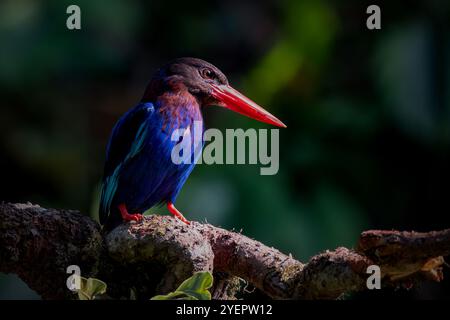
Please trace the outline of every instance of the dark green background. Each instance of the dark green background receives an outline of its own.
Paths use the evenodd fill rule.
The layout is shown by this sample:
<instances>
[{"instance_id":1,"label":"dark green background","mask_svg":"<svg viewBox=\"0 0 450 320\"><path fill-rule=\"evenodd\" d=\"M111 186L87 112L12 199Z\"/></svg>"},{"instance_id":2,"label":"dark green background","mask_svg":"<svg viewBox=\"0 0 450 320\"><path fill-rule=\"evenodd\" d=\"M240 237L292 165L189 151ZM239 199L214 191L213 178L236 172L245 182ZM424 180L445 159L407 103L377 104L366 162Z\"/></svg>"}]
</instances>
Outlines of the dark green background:
<instances>
[{"instance_id":1,"label":"dark green background","mask_svg":"<svg viewBox=\"0 0 450 320\"><path fill-rule=\"evenodd\" d=\"M285 122L289 128L280 131L280 170L276 176L259 176L259 166L198 165L182 191L177 204L188 219L206 221L227 228L243 229L243 233L303 260L322 250L355 245L360 231L373 228L427 230L449 228L450 90L450 1L408 1L379 3L382 13L382 30L369 31L365 26L367 3L359 1L174 1L7 1L0 2L0 200L38 203L43 206L78 209L95 217L106 142L114 121L139 101L147 82L157 67L171 59L182 56L194 56L212 62L227 74L232 84ZM361 294L356 298L386 297L433 298L450 297L447 280L440 284L425 284L412 290L386 290ZM205 115L208 127L227 128L269 128L265 125L218 108L210 108ZM0 275L0 298L34 298L25 286L10 276ZM66 7L71 4L80 5L82 14L82 31L69 31L66 27Z\"/></svg>"}]
</instances>

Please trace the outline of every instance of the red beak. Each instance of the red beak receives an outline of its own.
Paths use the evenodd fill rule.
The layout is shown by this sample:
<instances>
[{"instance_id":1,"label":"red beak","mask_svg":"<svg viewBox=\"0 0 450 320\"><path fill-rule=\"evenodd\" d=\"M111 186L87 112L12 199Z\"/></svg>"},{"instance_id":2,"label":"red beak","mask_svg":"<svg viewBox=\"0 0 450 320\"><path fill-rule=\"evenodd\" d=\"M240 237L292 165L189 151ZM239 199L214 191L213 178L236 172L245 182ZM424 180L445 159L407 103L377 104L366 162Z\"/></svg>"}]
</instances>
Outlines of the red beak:
<instances>
[{"instance_id":1,"label":"red beak","mask_svg":"<svg viewBox=\"0 0 450 320\"><path fill-rule=\"evenodd\" d=\"M274 125L279 127L286 128L286 125L274 116L257 104L230 86L228 85L220 85L212 84L212 96L219 101L220 101L223 106L231 110L241 114L259 121Z\"/></svg>"}]
</instances>

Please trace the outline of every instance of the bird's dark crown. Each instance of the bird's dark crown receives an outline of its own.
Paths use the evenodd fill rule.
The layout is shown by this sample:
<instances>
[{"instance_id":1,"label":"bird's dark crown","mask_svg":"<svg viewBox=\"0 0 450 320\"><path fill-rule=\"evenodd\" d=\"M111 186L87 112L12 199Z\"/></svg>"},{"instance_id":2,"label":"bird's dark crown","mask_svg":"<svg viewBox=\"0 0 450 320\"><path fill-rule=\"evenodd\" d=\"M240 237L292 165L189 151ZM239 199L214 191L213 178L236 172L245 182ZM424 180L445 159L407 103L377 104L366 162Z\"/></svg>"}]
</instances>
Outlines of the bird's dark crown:
<instances>
[{"instance_id":1,"label":"bird's dark crown","mask_svg":"<svg viewBox=\"0 0 450 320\"><path fill-rule=\"evenodd\" d=\"M171 91L179 89L187 89L189 93L196 97L202 105L213 103L211 96L211 84L214 83L218 85L228 85L228 81L225 75L215 66L201 59L185 57L176 59L171 61L162 67L155 73L146 90L143 100L153 99L166 91Z\"/></svg>"}]
</instances>

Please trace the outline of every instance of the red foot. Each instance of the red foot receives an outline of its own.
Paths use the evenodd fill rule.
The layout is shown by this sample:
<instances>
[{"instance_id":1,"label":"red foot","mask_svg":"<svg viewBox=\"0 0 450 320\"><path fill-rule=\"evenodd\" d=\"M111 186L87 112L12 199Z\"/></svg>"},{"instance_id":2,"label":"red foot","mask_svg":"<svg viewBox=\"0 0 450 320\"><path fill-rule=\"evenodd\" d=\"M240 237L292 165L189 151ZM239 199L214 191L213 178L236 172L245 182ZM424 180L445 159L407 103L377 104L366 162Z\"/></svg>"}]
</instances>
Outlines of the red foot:
<instances>
[{"instance_id":1,"label":"red foot","mask_svg":"<svg viewBox=\"0 0 450 320\"><path fill-rule=\"evenodd\" d=\"M129 214L125 205L126 204L120 204L118 207L122 217L124 221L142 221L143 219L143 215L138 213L134 214Z\"/></svg>"},{"instance_id":2,"label":"red foot","mask_svg":"<svg viewBox=\"0 0 450 320\"><path fill-rule=\"evenodd\" d=\"M190 225L190 222L183 216L181 212L177 210L172 202L168 202L167 207L171 214L174 215L175 218L177 218L188 225Z\"/></svg>"}]
</instances>

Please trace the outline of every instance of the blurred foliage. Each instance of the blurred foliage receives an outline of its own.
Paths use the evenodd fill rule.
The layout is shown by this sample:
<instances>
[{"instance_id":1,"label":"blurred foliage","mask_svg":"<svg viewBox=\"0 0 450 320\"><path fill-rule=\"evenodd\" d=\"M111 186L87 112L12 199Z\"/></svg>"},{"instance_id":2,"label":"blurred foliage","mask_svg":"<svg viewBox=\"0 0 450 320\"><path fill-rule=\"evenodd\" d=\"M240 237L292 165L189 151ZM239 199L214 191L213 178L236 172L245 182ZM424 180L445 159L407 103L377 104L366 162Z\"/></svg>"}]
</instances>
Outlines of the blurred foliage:
<instances>
[{"instance_id":1,"label":"blurred foliage","mask_svg":"<svg viewBox=\"0 0 450 320\"><path fill-rule=\"evenodd\" d=\"M20 202L29 201L52 207L77 208L95 217L106 142L110 131L118 117L138 102L148 80L157 67L176 56L195 56L214 63L227 74L232 84L282 119L289 127L280 131L280 172L275 176L259 176L259 166L241 165L197 166L182 191L177 204L188 218L239 230L300 259L305 259L321 250L353 245L361 231L368 228L391 228L425 230L448 227L450 168L450 62L449 1L429 1L387 2L382 4L382 30L370 31L365 28L367 3L359 1L198 1L94 1L61 1L5 0L0 3L0 162L2 182L0 200ZM207 126L221 128L268 128L264 125L224 110L210 108L205 114ZM425 287L405 293L391 293L411 297L449 297L448 281L438 287ZM68 4L79 4L82 12L82 31L68 31L65 26ZM7 277L0 279L0 297L8 296L1 290L10 290Z\"/></svg>"}]
</instances>

